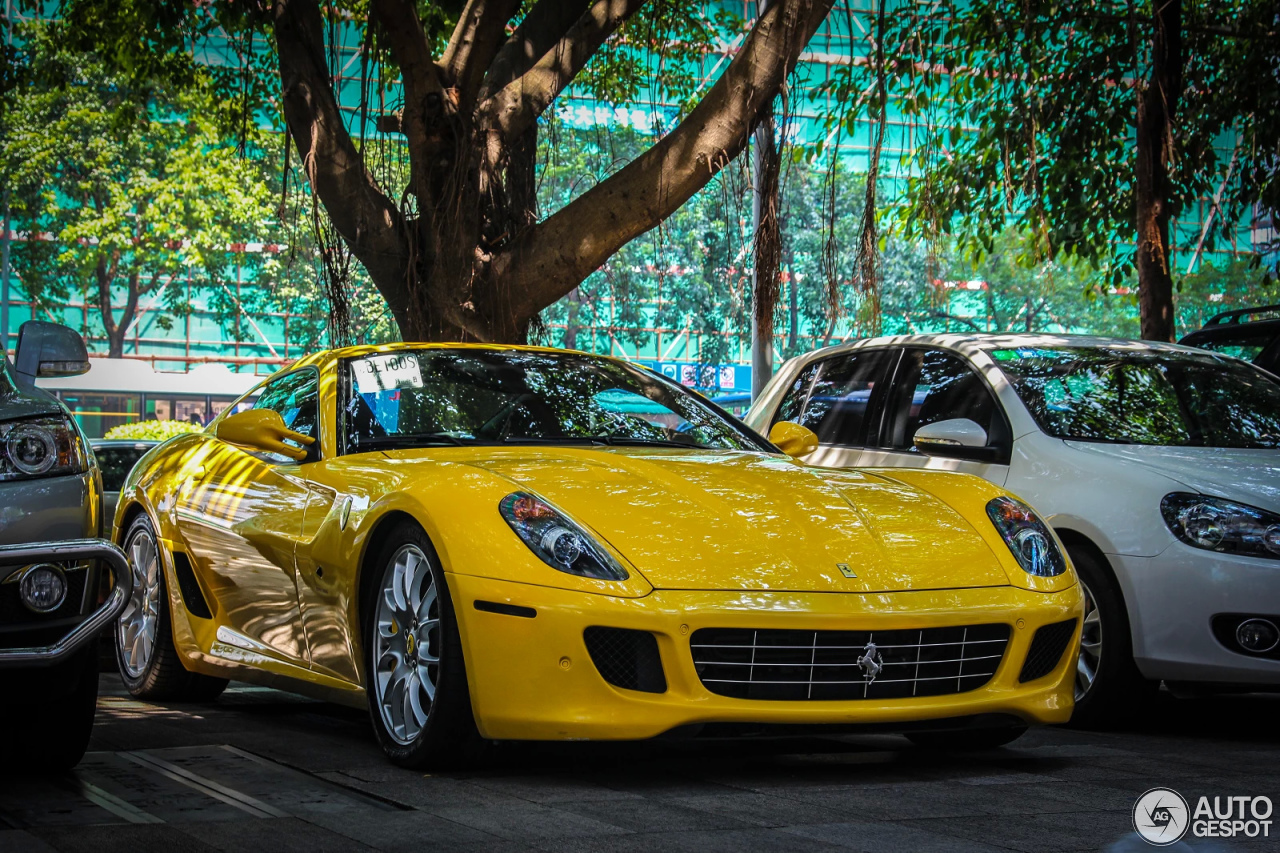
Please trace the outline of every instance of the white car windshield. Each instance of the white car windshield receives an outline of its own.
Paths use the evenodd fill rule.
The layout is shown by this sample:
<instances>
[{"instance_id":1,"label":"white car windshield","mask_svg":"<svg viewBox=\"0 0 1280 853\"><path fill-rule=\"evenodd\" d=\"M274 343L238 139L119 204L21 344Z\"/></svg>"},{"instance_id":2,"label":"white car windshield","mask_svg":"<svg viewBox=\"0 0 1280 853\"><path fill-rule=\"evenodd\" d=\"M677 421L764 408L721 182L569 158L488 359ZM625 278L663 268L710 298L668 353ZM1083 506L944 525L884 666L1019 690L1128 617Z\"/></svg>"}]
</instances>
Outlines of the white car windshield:
<instances>
[{"instance_id":1,"label":"white car windshield","mask_svg":"<svg viewBox=\"0 0 1280 853\"><path fill-rule=\"evenodd\" d=\"M677 385L652 373L613 360L579 354L518 350L452 349L397 350L347 360L342 407L345 452L446 445L559 444L646 445L762 451L772 448L737 421Z\"/></svg>"},{"instance_id":2,"label":"white car windshield","mask_svg":"<svg viewBox=\"0 0 1280 853\"><path fill-rule=\"evenodd\" d=\"M1209 355L1101 347L1054 346L998 349L989 352L1045 434L1065 439L1146 445L1248 448L1274 448L1280 445L1280 383L1264 372L1240 361Z\"/></svg>"}]
</instances>

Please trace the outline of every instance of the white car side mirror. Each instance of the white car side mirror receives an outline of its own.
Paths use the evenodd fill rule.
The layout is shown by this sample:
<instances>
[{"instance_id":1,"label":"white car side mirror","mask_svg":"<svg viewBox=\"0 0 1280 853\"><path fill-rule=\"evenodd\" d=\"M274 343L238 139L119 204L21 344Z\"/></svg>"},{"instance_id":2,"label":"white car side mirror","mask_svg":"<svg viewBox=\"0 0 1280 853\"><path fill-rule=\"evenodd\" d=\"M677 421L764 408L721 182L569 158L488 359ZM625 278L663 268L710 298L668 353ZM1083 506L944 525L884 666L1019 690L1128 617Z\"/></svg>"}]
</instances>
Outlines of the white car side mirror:
<instances>
[{"instance_id":1,"label":"white car side mirror","mask_svg":"<svg viewBox=\"0 0 1280 853\"><path fill-rule=\"evenodd\" d=\"M986 447L988 440L987 432L977 423L967 418L959 418L939 421L918 428L914 436L913 442L917 449L925 453L940 451L944 453L947 447L966 447L973 448Z\"/></svg>"}]
</instances>

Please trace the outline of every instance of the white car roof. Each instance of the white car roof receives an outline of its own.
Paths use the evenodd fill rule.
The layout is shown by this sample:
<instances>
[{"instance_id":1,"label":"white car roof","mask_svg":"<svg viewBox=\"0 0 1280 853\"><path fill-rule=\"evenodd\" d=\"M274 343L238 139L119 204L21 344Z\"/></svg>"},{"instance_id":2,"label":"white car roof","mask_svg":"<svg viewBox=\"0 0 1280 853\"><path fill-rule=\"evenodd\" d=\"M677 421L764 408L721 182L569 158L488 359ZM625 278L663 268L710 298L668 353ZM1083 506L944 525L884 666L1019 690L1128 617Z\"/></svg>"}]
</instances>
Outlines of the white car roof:
<instances>
[{"instance_id":1,"label":"white car roof","mask_svg":"<svg viewBox=\"0 0 1280 853\"><path fill-rule=\"evenodd\" d=\"M944 334L924 334L862 338L814 351L806 356L806 360L860 348L882 346L923 345L951 349L970 355L995 349L1005 349L1072 346L1079 347L1103 347L1120 350L1178 353L1202 352L1193 347L1168 343L1097 336L1048 333L948 333Z\"/></svg>"}]
</instances>

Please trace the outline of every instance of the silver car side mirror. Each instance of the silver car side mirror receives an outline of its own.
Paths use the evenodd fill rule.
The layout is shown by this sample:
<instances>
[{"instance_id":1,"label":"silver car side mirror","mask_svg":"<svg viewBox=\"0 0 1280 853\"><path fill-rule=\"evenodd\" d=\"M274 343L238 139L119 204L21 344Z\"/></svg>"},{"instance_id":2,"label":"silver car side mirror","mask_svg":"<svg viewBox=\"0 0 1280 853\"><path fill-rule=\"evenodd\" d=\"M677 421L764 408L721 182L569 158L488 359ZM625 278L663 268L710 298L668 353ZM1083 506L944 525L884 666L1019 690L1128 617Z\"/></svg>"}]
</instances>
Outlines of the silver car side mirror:
<instances>
[{"instance_id":1,"label":"silver car side mirror","mask_svg":"<svg viewBox=\"0 0 1280 853\"><path fill-rule=\"evenodd\" d=\"M913 444L920 452L930 456L951 458L988 463L1008 463L1007 452L998 446L990 446L988 433L978 423L966 418L958 418L939 421L918 428L913 438Z\"/></svg>"},{"instance_id":2,"label":"silver car side mirror","mask_svg":"<svg viewBox=\"0 0 1280 853\"><path fill-rule=\"evenodd\" d=\"M914 446L923 453L938 453L946 456L946 449L955 447L978 448L987 446L988 438L986 431L978 423L966 418L957 418L938 421L918 428L913 439Z\"/></svg>"},{"instance_id":3,"label":"silver car side mirror","mask_svg":"<svg viewBox=\"0 0 1280 853\"><path fill-rule=\"evenodd\" d=\"M46 378L79 375L87 372L90 367L87 350L83 339L79 333L64 325L42 321L27 321L20 327L15 356L15 370L19 382L33 387L36 378Z\"/></svg>"}]
</instances>

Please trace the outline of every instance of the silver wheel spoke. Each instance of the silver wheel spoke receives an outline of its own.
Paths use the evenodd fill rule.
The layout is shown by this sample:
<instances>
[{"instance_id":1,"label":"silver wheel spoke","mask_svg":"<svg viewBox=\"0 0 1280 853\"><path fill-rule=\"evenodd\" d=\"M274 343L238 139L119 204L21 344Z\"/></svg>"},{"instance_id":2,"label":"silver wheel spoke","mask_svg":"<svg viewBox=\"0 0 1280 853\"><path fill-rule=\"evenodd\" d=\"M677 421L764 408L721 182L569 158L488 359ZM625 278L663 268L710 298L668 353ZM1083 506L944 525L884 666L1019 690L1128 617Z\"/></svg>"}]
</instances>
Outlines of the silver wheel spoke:
<instances>
[{"instance_id":1,"label":"silver wheel spoke","mask_svg":"<svg viewBox=\"0 0 1280 853\"><path fill-rule=\"evenodd\" d=\"M432 607L436 601L436 588L433 582L422 595L418 605L415 609L415 614L418 621L421 624L432 621L430 613Z\"/></svg>"}]
</instances>

